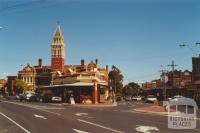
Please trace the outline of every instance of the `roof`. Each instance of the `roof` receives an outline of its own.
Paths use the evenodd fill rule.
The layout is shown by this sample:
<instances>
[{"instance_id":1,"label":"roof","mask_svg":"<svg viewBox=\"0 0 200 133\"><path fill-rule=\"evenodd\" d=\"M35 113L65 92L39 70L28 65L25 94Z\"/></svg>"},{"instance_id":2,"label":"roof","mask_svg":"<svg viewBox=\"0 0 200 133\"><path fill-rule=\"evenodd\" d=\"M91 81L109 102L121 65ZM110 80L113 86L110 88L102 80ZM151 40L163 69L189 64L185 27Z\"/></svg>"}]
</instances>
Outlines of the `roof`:
<instances>
[{"instance_id":1,"label":"roof","mask_svg":"<svg viewBox=\"0 0 200 133\"><path fill-rule=\"evenodd\" d=\"M57 25L55 32L54 32L54 35L53 35L53 45L56 45L59 44L59 45L61 44L61 45L64 45L64 39L61 31L60 25ZM59 40L59 41L58 40ZM59 43L58 43L59 42Z\"/></svg>"},{"instance_id":2,"label":"roof","mask_svg":"<svg viewBox=\"0 0 200 133\"><path fill-rule=\"evenodd\" d=\"M26 64L28 65L26 66L21 70L18 72L34 72L35 71L34 66L33 68L30 64Z\"/></svg>"},{"instance_id":3,"label":"roof","mask_svg":"<svg viewBox=\"0 0 200 133\"><path fill-rule=\"evenodd\" d=\"M68 84L56 85L44 86L41 88L45 88L58 87L71 86L92 86L95 84L93 83L89 83L81 82L77 82L75 83Z\"/></svg>"},{"instance_id":4,"label":"roof","mask_svg":"<svg viewBox=\"0 0 200 133\"><path fill-rule=\"evenodd\" d=\"M196 102L192 99L184 97L180 97L182 98L176 98L172 100L169 101L169 105L167 106L181 105L191 105L195 107L197 110L198 108Z\"/></svg>"},{"instance_id":5,"label":"roof","mask_svg":"<svg viewBox=\"0 0 200 133\"><path fill-rule=\"evenodd\" d=\"M34 66L35 69L51 69L51 66L40 66L42 67L38 66Z\"/></svg>"}]
</instances>

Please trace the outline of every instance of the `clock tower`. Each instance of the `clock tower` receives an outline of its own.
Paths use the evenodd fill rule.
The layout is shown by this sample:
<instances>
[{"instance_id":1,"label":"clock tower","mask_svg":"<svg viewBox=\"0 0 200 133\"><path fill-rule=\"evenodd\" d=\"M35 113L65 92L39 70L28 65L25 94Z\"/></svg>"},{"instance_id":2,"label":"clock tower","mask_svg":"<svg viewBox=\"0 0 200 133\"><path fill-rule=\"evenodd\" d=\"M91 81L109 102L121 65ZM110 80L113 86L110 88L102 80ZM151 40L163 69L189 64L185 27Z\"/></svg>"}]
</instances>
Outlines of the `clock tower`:
<instances>
[{"instance_id":1,"label":"clock tower","mask_svg":"<svg viewBox=\"0 0 200 133\"><path fill-rule=\"evenodd\" d=\"M65 53L65 49L64 38L63 38L61 30L60 25L57 25L53 38L53 41L51 45L51 71L53 72L57 71L64 72L64 68L65 62L64 64Z\"/></svg>"}]
</instances>

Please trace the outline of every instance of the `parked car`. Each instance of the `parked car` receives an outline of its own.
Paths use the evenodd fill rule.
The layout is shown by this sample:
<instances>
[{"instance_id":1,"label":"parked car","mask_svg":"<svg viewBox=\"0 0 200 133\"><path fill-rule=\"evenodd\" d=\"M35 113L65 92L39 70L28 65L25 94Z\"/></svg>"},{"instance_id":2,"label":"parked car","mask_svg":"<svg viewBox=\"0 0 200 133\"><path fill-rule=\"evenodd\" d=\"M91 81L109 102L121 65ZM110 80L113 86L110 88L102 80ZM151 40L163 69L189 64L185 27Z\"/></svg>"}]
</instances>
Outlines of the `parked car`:
<instances>
[{"instance_id":1,"label":"parked car","mask_svg":"<svg viewBox=\"0 0 200 133\"><path fill-rule=\"evenodd\" d=\"M155 103L153 102L157 101L157 98L153 95L148 95L146 98L146 102Z\"/></svg>"},{"instance_id":2,"label":"parked car","mask_svg":"<svg viewBox=\"0 0 200 133\"><path fill-rule=\"evenodd\" d=\"M134 101L141 101L142 99L142 97L138 96L133 96L132 99Z\"/></svg>"},{"instance_id":3,"label":"parked car","mask_svg":"<svg viewBox=\"0 0 200 133\"><path fill-rule=\"evenodd\" d=\"M58 96L52 96L51 99L52 102L62 102L62 97Z\"/></svg>"},{"instance_id":4,"label":"parked car","mask_svg":"<svg viewBox=\"0 0 200 133\"><path fill-rule=\"evenodd\" d=\"M7 100L19 100L19 96L18 95L14 95L13 96L9 96L8 95Z\"/></svg>"},{"instance_id":5,"label":"parked car","mask_svg":"<svg viewBox=\"0 0 200 133\"><path fill-rule=\"evenodd\" d=\"M121 96L117 96L116 99L116 101L122 101L122 97Z\"/></svg>"},{"instance_id":6,"label":"parked car","mask_svg":"<svg viewBox=\"0 0 200 133\"><path fill-rule=\"evenodd\" d=\"M35 94L36 93L30 92L32 93L27 93L25 97L26 102L27 101L31 101L33 97Z\"/></svg>"},{"instance_id":7,"label":"parked car","mask_svg":"<svg viewBox=\"0 0 200 133\"><path fill-rule=\"evenodd\" d=\"M131 101L132 99L132 97L130 96L125 96L124 99L126 101Z\"/></svg>"},{"instance_id":8,"label":"parked car","mask_svg":"<svg viewBox=\"0 0 200 133\"><path fill-rule=\"evenodd\" d=\"M36 93L34 94L29 97L29 101L39 101L43 98L42 97L40 94Z\"/></svg>"},{"instance_id":9,"label":"parked car","mask_svg":"<svg viewBox=\"0 0 200 133\"><path fill-rule=\"evenodd\" d=\"M175 99L182 98L184 97L180 95L176 95L171 98L168 98L169 101Z\"/></svg>"},{"instance_id":10,"label":"parked car","mask_svg":"<svg viewBox=\"0 0 200 133\"><path fill-rule=\"evenodd\" d=\"M41 94L39 101L42 102L51 102L52 99L52 95L50 94L43 94L42 96Z\"/></svg>"}]
</instances>

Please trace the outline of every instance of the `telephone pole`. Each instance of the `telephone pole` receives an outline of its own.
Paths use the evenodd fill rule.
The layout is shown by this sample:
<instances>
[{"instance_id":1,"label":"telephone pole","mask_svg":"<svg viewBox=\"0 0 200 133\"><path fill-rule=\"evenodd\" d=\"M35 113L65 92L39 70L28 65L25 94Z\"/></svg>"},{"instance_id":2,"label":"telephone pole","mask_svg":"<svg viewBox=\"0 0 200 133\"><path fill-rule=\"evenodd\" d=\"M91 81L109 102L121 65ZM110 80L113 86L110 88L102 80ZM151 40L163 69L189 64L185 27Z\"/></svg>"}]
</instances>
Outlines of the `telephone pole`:
<instances>
[{"instance_id":1,"label":"telephone pole","mask_svg":"<svg viewBox=\"0 0 200 133\"><path fill-rule=\"evenodd\" d=\"M171 64L167 66L172 67L172 88L174 85L174 71L176 66L179 66L175 64L174 61L175 60L172 60L172 64Z\"/></svg>"},{"instance_id":2,"label":"telephone pole","mask_svg":"<svg viewBox=\"0 0 200 133\"><path fill-rule=\"evenodd\" d=\"M163 100L166 101L167 94L166 87L166 83L168 82L168 78L166 74L167 72L164 68L160 71L161 73L161 79L163 86L163 94L162 92L163 96ZM162 64L161 67L164 67Z\"/></svg>"}]
</instances>

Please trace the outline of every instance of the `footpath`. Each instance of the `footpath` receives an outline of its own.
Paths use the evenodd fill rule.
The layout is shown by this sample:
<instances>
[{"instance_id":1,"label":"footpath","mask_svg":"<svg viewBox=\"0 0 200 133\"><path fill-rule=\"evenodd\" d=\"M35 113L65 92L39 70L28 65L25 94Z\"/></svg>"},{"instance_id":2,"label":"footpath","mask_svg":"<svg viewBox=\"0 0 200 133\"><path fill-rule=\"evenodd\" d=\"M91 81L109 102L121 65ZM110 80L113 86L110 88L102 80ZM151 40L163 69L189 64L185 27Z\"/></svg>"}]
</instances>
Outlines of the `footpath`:
<instances>
[{"instance_id":1,"label":"footpath","mask_svg":"<svg viewBox=\"0 0 200 133\"><path fill-rule=\"evenodd\" d=\"M152 106L137 108L135 108L134 111L144 113L161 114L166 115L168 114L168 111L165 107L157 105L150 105ZM170 112L174 112L176 111L171 109Z\"/></svg>"}]
</instances>

